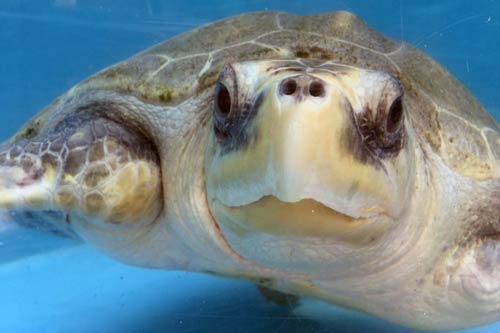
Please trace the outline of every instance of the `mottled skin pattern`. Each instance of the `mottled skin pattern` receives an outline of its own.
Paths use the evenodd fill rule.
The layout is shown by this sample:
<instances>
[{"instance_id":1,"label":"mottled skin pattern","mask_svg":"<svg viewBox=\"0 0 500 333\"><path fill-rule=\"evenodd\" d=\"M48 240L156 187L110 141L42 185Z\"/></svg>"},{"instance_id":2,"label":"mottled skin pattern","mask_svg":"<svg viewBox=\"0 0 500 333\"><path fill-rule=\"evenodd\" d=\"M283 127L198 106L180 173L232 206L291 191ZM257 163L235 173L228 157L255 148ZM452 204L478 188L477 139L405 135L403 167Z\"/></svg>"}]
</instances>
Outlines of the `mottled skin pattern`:
<instances>
[{"instance_id":1,"label":"mottled skin pattern","mask_svg":"<svg viewBox=\"0 0 500 333\"><path fill-rule=\"evenodd\" d=\"M59 184L55 192L47 188L34 196L30 196L27 204L32 207L44 207L49 195L53 205L68 211L79 209L87 216L97 217L107 223L134 223L149 215L154 218L159 214L163 204L156 199L161 195L160 171L158 165L159 159L152 145L138 133L130 133L122 126L109 120L90 117L86 114L67 117L47 134L43 140L18 141L10 150L0 155L0 162L4 166L20 166L27 175L16 182L22 187L28 186L43 177L47 181L57 179ZM8 195L4 195L3 200L10 200Z\"/></svg>"},{"instance_id":2,"label":"mottled skin pattern","mask_svg":"<svg viewBox=\"0 0 500 333\"><path fill-rule=\"evenodd\" d=\"M350 13L340 12L309 16L298 16L284 13L262 12L223 20L172 39L98 73L72 89L45 109L0 148L0 207L63 212L63 219L53 221L123 262L149 267L191 270L252 280L266 287L295 295L310 296L373 314L409 326L441 329L467 327L500 319L500 127L486 110L453 76L427 56L407 44L385 38ZM225 65L266 59L281 60L302 59L303 67L343 66L355 73L367 69L384 73L398 81L404 92L406 143L403 149L413 157L415 172L411 198L404 202L404 219L386 224L387 228L371 230L372 237L341 240L309 237L280 238L273 234L273 242L264 242L260 252L239 253L233 236L220 225L207 198L205 152L209 158L216 141L213 131L214 88ZM275 260L273 248L290 249L289 261ZM358 163L377 167L365 158L359 158ZM373 121L376 129L376 116L359 121ZM351 147L351 154L360 153L360 149Z\"/></svg>"}]
</instances>

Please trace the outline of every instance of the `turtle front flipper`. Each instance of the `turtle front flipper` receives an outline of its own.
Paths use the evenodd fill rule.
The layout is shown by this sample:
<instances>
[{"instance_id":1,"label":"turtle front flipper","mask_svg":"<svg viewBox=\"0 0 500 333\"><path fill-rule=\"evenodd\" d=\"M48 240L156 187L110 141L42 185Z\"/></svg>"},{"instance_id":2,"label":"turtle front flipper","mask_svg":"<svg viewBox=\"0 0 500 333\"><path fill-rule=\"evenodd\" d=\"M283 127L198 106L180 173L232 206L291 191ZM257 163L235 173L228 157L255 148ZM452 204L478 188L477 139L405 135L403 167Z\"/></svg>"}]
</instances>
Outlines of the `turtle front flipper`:
<instances>
[{"instance_id":1,"label":"turtle front flipper","mask_svg":"<svg viewBox=\"0 0 500 333\"><path fill-rule=\"evenodd\" d=\"M141 225L153 222L162 209L162 191L159 159L154 147L145 136L140 133L109 119L93 117L83 114L76 114L66 118L50 129L31 139L21 138L14 139L0 149L0 209L15 210L55 210L67 213L67 218L71 217L102 226L113 224Z\"/></svg>"}]
</instances>

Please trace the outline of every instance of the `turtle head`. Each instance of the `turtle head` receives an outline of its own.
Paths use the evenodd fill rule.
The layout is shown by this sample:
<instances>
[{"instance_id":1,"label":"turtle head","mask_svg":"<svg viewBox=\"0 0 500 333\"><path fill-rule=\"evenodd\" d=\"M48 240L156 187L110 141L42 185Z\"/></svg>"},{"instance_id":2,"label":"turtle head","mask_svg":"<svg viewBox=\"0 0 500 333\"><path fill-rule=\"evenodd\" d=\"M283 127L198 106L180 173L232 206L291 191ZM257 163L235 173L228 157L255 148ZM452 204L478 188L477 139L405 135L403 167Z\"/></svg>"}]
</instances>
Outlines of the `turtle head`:
<instances>
[{"instance_id":1,"label":"turtle head","mask_svg":"<svg viewBox=\"0 0 500 333\"><path fill-rule=\"evenodd\" d=\"M403 216L413 189L415 169L413 139L405 113L404 91L397 79L385 73L335 65L314 66L298 61L260 61L235 64L224 68L216 86L214 98L213 133L207 153L206 171L209 200L214 214L230 243L246 256L271 264L286 261L268 251L264 260L257 254L258 240L262 240L261 247L271 239L280 240L286 239L304 242L317 240L359 246L378 239ZM251 239L247 247L244 239Z\"/></svg>"}]
</instances>

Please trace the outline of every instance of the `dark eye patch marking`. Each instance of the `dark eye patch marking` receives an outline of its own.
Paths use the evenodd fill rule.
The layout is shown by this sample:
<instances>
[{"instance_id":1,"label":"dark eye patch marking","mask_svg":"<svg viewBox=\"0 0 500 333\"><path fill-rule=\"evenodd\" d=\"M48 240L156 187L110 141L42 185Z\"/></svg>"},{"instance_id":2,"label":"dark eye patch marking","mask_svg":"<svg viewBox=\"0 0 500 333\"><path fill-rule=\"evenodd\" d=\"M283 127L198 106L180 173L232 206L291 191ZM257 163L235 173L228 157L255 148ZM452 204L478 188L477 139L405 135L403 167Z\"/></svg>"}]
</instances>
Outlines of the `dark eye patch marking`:
<instances>
[{"instance_id":1,"label":"dark eye patch marking","mask_svg":"<svg viewBox=\"0 0 500 333\"><path fill-rule=\"evenodd\" d=\"M368 128L369 124L366 115L357 117L350 102L345 97L344 102L345 107L341 109L346 111L351 121L347 122L346 123L341 139L341 143L343 144L347 151L351 152L355 159L364 164L371 164L377 166L381 165L379 161L368 148L366 142L370 142L372 139ZM366 128L366 130L360 129L358 128ZM363 135L363 131L368 134Z\"/></svg>"},{"instance_id":2,"label":"dark eye patch marking","mask_svg":"<svg viewBox=\"0 0 500 333\"><path fill-rule=\"evenodd\" d=\"M354 112L353 108L349 101L345 99L345 109L349 114L351 120L346 126L341 140L348 151L350 151L357 160L364 164L368 163L378 166L382 166L381 160L397 156L404 146L405 142L405 131L401 124L391 132L387 128L387 121L391 114L387 114L385 101L380 103L375 117L372 117L373 113L369 106L365 106L361 112ZM397 117L402 117L402 115L397 115Z\"/></svg>"}]
</instances>

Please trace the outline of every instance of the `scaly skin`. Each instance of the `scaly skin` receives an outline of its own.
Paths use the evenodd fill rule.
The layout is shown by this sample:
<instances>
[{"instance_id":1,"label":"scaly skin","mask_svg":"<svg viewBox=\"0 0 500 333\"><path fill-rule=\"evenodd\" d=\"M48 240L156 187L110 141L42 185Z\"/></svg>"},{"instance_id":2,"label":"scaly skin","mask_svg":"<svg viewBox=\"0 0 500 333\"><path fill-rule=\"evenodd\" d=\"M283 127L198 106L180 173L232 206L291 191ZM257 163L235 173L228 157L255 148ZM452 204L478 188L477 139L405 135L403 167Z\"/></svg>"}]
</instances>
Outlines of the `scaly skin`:
<instances>
[{"instance_id":1,"label":"scaly skin","mask_svg":"<svg viewBox=\"0 0 500 333\"><path fill-rule=\"evenodd\" d=\"M117 123L104 119L94 119L84 115L77 115L66 119L53 129L44 139L18 142L0 155L1 171L8 184L4 184L0 196L4 202L13 201L12 196L22 194L26 199L26 208L56 207L65 211L79 212L101 222L118 224L127 223L133 224L150 223L155 220L162 208L161 197L161 177L158 157L149 143L137 133L132 133ZM14 187L18 187L21 193L14 193L10 190ZM37 182L43 178L42 184Z\"/></svg>"}]
</instances>

